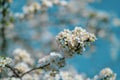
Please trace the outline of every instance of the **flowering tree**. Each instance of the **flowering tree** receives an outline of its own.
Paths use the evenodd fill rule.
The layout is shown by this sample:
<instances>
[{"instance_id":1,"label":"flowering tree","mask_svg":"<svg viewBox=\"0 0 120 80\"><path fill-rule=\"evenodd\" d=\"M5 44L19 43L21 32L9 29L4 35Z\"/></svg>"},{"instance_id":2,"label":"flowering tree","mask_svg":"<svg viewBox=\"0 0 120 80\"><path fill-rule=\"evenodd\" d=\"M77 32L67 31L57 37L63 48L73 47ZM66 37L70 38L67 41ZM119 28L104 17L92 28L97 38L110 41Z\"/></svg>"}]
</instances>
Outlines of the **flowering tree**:
<instances>
[{"instance_id":1,"label":"flowering tree","mask_svg":"<svg viewBox=\"0 0 120 80\"><path fill-rule=\"evenodd\" d=\"M74 69L66 71L60 69L66 66L66 60L75 56L76 55L82 55L88 45L92 48L94 46L90 44L96 40L96 39L95 34L98 37L103 38L108 38L108 41L111 37L111 35L108 35L104 32L108 31L107 32L111 33L107 26L109 26L110 20L109 22L110 15L108 14L109 13L96 11L87 7L86 6L90 3L94 2L94 0L40 0L27 0L26 4L22 7L22 13L14 12L12 12L10 5L11 3L12 5L12 0L0 0L0 33L0 51L1 55L0 60L0 73L1 71L0 78L3 80L114 80L116 79L116 75L110 68L106 68L100 71L100 73L92 78L90 78L82 74L78 74ZM61 27L57 27L56 31L57 29L61 31L56 37L56 38L47 30L53 26L59 26ZM91 32L87 32L84 28L75 26L73 30L65 29L66 24L77 25L81 24L86 26L84 27ZM41 45L38 50L31 45L32 41L36 41L37 43ZM120 25L116 22L119 22L119 19L114 19L114 23ZM46 55L44 54L47 50L50 54ZM27 38L23 36L24 34L28 36L30 35L31 36ZM52 10L53 7L56 10ZM18 30L22 30L19 33ZM24 49L21 49L21 45ZM12 58L10 58L6 56L10 56ZM80 8L78 8L80 3ZM100 26L105 26L107 27L102 27ZM114 44L113 40L111 42ZM34 54L32 54L28 53L30 52ZM79 20L81 21L79 24ZM25 50L27 49L29 52ZM10 51L13 50L13 52ZM63 31L60 30L62 29Z\"/></svg>"}]
</instances>

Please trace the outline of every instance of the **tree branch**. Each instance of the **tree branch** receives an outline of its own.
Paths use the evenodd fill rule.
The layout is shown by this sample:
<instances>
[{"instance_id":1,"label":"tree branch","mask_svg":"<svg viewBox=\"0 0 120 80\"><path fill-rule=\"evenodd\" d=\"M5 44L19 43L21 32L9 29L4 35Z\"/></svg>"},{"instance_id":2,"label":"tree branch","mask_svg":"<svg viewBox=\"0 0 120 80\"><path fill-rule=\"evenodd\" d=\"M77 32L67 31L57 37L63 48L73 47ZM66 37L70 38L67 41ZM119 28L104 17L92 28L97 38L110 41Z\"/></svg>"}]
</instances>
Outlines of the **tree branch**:
<instances>
[{"instance_id":1,"label":"tree branch","mask_svg":"<svg viewBox=\"0 0 120 80\"><path fill-rule=\"evenodd\" d=\"M2 43L0 47L1 47L2 54L3 52L5 56L6 53L4 52L6 52L7 44L5 33L5 31L7 24L6 23L7 21L6 16L7 18L9 13L8 10L9 6L6 1L7 0L3 0L0 4L1 6L2 4L2 8L3 8L1 12L2 16L1 22L2 26L0 29L0 35L2 39ZM7 5L7 6L6 7L6 5Z\"/></svg>"},{"instance_id":2,"label":"tree branch","mask_svg":"<svg viewBox=\"0 0 120 80\"><path fill-rule=\"evenodd\" d=\"M24 73L20 76L21 78L25 75L33 71L38 69L42 69L47 66L51 64L50 63L46 64L46 65L34 68Z\"/></svg>"},{"instance_id":3,"label":"tree branch","mask_svg":"<svg viewBox=\"0 0 120 80\"><path fill-rule=\"evenodd\" d=\"M15 70L15 69L8 65L6 65L4 66L8 68L13 72L14 76L19 78L20 76L19 75Z\"/></svg>"}]
</instances>

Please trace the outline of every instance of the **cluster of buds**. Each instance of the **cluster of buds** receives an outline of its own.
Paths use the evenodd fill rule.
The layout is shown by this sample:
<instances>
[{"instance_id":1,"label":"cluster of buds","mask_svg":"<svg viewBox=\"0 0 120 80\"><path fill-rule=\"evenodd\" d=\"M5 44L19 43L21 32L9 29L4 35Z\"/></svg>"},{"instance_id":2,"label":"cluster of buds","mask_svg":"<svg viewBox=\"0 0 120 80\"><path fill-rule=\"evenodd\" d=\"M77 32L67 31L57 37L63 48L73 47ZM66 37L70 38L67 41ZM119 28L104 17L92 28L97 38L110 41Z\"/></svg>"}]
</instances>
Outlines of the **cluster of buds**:
<instances>
[{"instance_id":1,"label":"cluster of buds","mask_svg":"<svg viewBox=\"0 0 120 80\"><path fill-rule=\"evenodd\" d=\"M39 64L38 67L42 68L43 70L45 70L45 71L49 71L52 76L54 76L54 74L56 74L59 71L59 69L65 66L65 60L64 57L60 54L53 52L50 53L50 55L46 56L38 61ZM44 67L43 66L44 66ZM43 67L43 68L42 67Z\"/></svg>"},{"instance_id":2,"label":"cluster of buds","mask_svg":"<svg viewBox=\"0 0 120 80\"><path fill-rule=\"evenodd\" d=\"M12 62L12 59L7 57L0 57L0 73L1 71L4 67Z\"/></svg>"},{"instance_id":3,"label":"cluster of buds","mask_svg":"<svg viewBox=\"0 0 120 80\"><path fill-rule=\"evenodd\" d=\"M61 32L57 35L56 40L61 49L64 53L64 56L67 57L71 57L75 54L81 54L81 52L85 51L85 46L92 42L94 42L96 39L96 37L94 36L95 35L88 32L84 29L83 29L80 27L75 27L75 29L71 31L67 29L66 29L62 32Z\"/></svg>"}]
</instances>

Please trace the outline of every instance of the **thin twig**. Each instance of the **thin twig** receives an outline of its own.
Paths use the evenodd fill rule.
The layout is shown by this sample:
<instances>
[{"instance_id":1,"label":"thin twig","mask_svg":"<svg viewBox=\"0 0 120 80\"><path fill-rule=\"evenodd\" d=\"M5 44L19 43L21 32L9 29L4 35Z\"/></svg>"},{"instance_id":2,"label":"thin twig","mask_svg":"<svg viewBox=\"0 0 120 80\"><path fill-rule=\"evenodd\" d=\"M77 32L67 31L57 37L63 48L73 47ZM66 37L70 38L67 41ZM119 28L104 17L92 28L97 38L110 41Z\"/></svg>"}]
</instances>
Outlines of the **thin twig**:
<instances>
[{"instance_id":1,"label":"thin twig","mask_svg":"<svg viewBox=\"0 0 120 80\"><path fill-rule=\"evenodd\" d=\"M33 71L38 69L42 69L47 66L51 64L49 63L50 64L46 64L46 65L34 68L24 73L20 76L21 78L25 75Z\"/></svg>"},{"instance_id":2,"label":"thin twig","mask_svg":"<svg viewBox=\"0 0 120 80\"><path fill-rule=\"evenodd\" d=\"M26 72L21 75L20 75L16 72L14 68L13 68L9 65L5 65L5 67L9 68L14 74L16 78L18 78L22 79L23 76L33 71L38 69L42 69L47 66L51 64L49 62L48 64L38 67L36 67Z\"/></svg>"},{"instance_id":3,"label":"thin twig","mask_svg":"<svg viewBox=\"0 0 120 80\"><path fill-rule=\"evenodd\" d=\"M27 74L35 70L39 69L41 68L34 68L22 74L20 77L22 77Z\"/></svg>"},{"instance_id":4,"label":"thin twig","mask_svg":"<svg viewBox=\"0 0 120 80\"><path fill-rule=\"evenodd\" d=\"M8 65L6 65L4 66L8 68L14 73L15 77L16 77L20 78L19 74L15 71L15 69Z\"/></svg>"}]
</instances>

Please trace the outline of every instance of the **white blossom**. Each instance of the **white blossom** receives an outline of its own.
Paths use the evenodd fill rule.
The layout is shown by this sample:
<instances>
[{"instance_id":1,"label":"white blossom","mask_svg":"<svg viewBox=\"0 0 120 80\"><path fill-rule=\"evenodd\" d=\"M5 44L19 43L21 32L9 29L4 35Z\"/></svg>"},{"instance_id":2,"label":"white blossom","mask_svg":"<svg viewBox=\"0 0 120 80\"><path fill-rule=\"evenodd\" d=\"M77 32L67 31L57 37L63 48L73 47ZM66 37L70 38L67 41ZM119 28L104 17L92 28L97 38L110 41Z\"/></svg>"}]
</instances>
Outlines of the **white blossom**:
<instances>
[{"instance_id":1,"label":"white blossom","mask_svg":"<svg viewBox=\"0 0 120 80\"><path fill-rule=\"evenodd\" d=\"M12 61L12 59L7 57L0 57L0 73L3 67L4 69L5 65L6 65L10 64Z\"/></svg>"},{"instance_id":2,"label":"white blossom","mask_svg":"<svg viewBox=\"0 0 120 80\"><path fill-rule=\"evenodd\" d=\"M14 50L13 53L14 58L16 62L21 62L22 61L31 65L32 63L33 65L34 61L29 53L25 50L17 48L17 49Z\"/></svg>"},{"instance_id":3,"label":"white blossom","mask_svg":"<svg viewBox=\"0 0 120 80\"><path fill-rule=\"evenodd\" d=\"M88 32L84 29L80 27L76 27L75 29L71 31L67 29L66 29L62 32L59 33L56 38L58 44L63 51L64 52L64 56L67 57L73 56L73 55L77 53L77 54L81 54L81 51L82 53L85 49L85 46L90 43L95 41L96 39L96 37L94 36L95 35Z\"/></svg>"},{"instance_id":4,"label":"white blossom","mask_svg":"<svg viewBox=\"0 0 120 80\"><path fill-rule=\"evenodd\" d=\"M118 18L114 18L113 21L113 25L116 26L120 26L120 19Z\"/></svg>"},{"instance_id":5,"label":"white blossom","mask_svg":"<svg viewBox=\"0 0 120 80\"><path fill-rule=\"evenodd\" d=\"M99 78L102 80L116 80L116 75L110 68L106 68L102 70L101 71L99 75Z\"/></svg>"},{"instance_id":6,"label":"white blossom","mask_svg":"<svg viewBox=\"0 0 120 80\"><path fill-rule=\"evenodd\" d=\"M69 3L68 2L64 0L61 0L60 3L60 5L65 6Z\"/></svg>"},{"instance_id":7,"label":"white blossom","mask_svg":"<svg viewBox=\"0 0 120 80\"><path fill-rule=\"evenodd\" d=\"M65 61L64 57L60 54L53 52L51 52L50 55L46 56L38 61L38 67L40 67L44 66L43 70L44 69L45 71L49 71L52 75L52 73L55 73L56 74L60 68L65 66ZM54 75L55 74L53 74L53 75Z\"/></svg>"},{"instance_id":8,"label":"white blossom","mask_svg":"<svg viewBox=\"0 0 120 80\"><path fill-rule=\"evenodd\" d=\"M13 77L11 78L2 78L2 80L21 80L21 79Z\"/></svg>"},{"instance_id":9,"label":"white blossom","mask_svg":"<svg viewBox=\"0 0 120 80\"><path fill-rule=\"evenodd\" d=\"M46 6L47 7L52 7L53 5L53 3L49 0L42 0L42 5Z\"/></svg>"},{"instance_id":10,"label":"white blossom","mask_svg":"<svg viewBox=\"0 0 120 80\"><path fill-rule=\"evenodd\" d=\"M35 2L34 2L30 5L24 6L23 8L23 12L27 14L31 13L35 13L34 12L41 9L41 5L39 3Z\"/></svg>"},{"instance_id":11,"label":"white blossom","mask_svg":"<svg viewBox=\"0 0 120 80\"><path fill-rule=\"evenodd\" d=\"M29 70L30 70L30 69L26 63L22 62L20 63L19 63L15 65L15 69L16 69L21 73L23 73Z\"/></svg>"}]
</instances>

